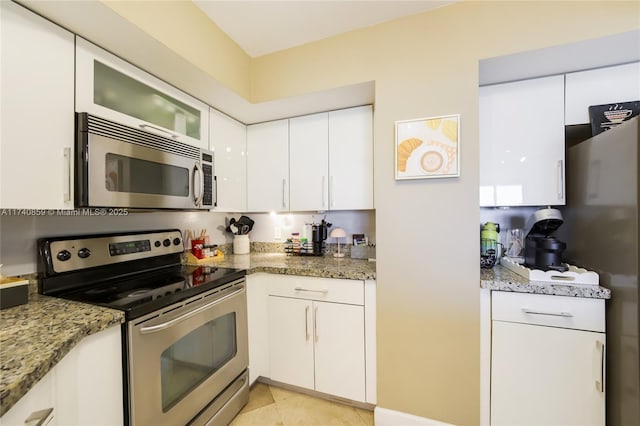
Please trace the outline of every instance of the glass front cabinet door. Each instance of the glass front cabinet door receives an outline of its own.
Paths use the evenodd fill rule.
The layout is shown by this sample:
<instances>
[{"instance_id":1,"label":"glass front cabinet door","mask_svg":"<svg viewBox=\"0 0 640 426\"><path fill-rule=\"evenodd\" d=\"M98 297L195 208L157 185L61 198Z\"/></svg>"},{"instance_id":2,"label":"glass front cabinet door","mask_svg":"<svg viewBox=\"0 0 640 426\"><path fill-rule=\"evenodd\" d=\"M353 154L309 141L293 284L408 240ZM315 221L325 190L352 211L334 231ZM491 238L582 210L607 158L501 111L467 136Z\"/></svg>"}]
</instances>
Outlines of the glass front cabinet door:
<instances>
[{"instance_id":1,"label":"glass front cabinet door","mask_svg":"<svg viewBox=\"0 0 640 426\"><path fill-rule=\"evenodd\" d=\"M157 78L81 38L76 37L76 111L90 113L122 124L141 129L186 143L208 149L209 106Z\"/></svg>"}]
</instances>

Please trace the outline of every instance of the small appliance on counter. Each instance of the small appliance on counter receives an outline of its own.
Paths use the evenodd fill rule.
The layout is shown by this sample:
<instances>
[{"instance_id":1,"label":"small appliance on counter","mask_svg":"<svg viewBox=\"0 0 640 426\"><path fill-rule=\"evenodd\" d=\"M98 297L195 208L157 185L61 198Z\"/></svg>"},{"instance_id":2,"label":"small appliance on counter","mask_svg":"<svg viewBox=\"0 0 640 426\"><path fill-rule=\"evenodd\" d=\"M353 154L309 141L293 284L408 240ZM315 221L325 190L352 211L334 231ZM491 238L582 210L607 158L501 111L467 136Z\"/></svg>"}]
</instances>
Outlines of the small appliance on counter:
<instances>
[{"instance_id":1,"label":"small appliance on counter","mask_svg":"<svg viewBox=\"0 0 640 426\"><path fill-rule=\"evenodd\" d=\"M567 265L562 263L562 255L566 247L566 243L562 242L551 235L564 223L561 211L551 208L537 210L527 222L524 252L524 263L526 267L545 271L552 270L562 272L568 271Z\"/></svg>"}]
</instances>

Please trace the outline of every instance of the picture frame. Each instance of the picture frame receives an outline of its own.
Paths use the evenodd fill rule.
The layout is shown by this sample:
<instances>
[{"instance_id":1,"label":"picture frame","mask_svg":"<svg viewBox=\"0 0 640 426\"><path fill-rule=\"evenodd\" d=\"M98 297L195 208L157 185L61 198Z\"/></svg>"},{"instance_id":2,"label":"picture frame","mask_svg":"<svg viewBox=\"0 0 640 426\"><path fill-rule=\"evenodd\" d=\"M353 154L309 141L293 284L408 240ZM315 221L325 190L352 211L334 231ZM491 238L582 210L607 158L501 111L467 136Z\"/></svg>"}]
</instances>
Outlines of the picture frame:
<instances>
[{"instance_id":1,"label":"picture frame","mask_svg":"<svg viewBox=\"0 0 640 426\"><path fill-rule=\"evenodd\" d=\"M460 177L460 114L447 115L395 121L395 180Z\"/></svg>"}]
</instances>

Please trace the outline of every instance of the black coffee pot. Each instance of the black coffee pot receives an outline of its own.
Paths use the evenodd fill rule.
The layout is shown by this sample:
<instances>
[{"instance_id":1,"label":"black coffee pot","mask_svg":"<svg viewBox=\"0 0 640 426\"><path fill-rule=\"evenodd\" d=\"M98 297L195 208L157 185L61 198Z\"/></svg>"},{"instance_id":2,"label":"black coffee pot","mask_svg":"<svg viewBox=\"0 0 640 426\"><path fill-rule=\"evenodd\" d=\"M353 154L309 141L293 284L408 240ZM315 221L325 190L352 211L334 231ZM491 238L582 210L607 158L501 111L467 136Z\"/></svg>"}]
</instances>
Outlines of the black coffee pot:
<instances>
[{"instance_id":1,"label":"black coffee pot","mask_svg":"<svg viewBox=\"0 0 640 426\"><path fill-rule=\"evenodd\" d=\"M312 235L313 253L318 256L324 255L324 242L328 236L328 228L332 226L332 224L327 222L323 219L320 224L312 224Z\"/></svg>"}]
</instances>

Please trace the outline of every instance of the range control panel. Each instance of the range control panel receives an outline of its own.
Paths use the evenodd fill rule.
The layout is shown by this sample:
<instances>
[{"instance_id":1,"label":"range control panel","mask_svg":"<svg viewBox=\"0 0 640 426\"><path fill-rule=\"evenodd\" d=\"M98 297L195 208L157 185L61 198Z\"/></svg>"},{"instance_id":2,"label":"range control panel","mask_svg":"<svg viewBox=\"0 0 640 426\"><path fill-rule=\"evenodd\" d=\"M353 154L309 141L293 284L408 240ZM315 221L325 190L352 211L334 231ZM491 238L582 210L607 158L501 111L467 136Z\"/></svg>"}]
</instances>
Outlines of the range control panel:
<instances>
[{"instance_id":1,"label":"range control panel","mask_svg":"<svg viewBox=\"0 0 640 426\"><path fill-rule=\"evenodd\" d=\"M107 265L127 261L178 253L184 252L182 235L178 229L169 231L157 231L146 233L118 235L79 237L75 239L51 239L45 242L53 269L56 273L73 271L93 267Z\"/></svg>"}]
</instances>

